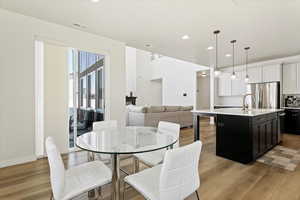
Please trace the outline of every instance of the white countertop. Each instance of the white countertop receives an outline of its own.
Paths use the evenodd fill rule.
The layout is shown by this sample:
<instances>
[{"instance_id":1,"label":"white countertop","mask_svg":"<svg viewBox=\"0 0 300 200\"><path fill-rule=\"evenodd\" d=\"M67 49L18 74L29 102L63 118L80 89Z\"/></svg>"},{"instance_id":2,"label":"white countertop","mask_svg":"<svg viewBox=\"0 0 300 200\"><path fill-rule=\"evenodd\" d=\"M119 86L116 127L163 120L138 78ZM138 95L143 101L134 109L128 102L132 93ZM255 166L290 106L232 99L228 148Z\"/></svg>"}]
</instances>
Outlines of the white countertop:
<instances>
[{"instance_id":1,"label":"white countertop","mask_svg":"<svg viewBox=\"0 0 300 200\"><path fill-rule=\"evenodd\" d=\"M233 108L238 108L243 106L241 105L214 105L215 107L219 107L228 108L226 107Z\"/></svg>"},{"instance_id":2,"label":"white countertop","mask_svg":"<svg viewBox=\"0 0 300 200\"><path fill-rule=\"evenodd\" d=\"M283 109L291 109L300 110L300 107L280 107Z\"/></svg>"},{"instance_id":3,"label":"white countertop","mask_svg":"<svg viewBox=\"0 0 300 200\"><path fill-rule=\"evenodd\" d=\"M240 108L224 108L220 109L216 109L198 110L194 110L191 112L195 113L206 114L218 114L231 115L248 116L255 116L267 114L276 112L285 111L282 109L253 109L244 111Z\"/></svg>"}]
</instances>

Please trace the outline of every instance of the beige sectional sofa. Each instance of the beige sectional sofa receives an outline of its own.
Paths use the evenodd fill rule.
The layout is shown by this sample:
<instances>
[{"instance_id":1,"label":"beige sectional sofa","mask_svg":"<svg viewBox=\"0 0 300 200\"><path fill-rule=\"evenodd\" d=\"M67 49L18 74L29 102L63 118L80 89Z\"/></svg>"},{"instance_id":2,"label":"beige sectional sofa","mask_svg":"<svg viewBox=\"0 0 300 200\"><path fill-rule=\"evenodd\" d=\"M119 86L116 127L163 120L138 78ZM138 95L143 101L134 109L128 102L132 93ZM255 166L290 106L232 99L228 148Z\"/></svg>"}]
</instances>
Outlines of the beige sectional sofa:
<instances>
[{"instance_id":1,"label":"beige sectional sofa","mask_svg":"<svg viewBox=\"0 0 300 200\"><path fill-rule=\"evenodd\" d=\"M157 127L159 121L165 121L172 122L180 124L181 127L191 127L193 124L193 117L191 111L194 108L191 106L134 106L131 105L127 106L127 125L130 126L148 126Z\"/></svg>"}]
</instances>

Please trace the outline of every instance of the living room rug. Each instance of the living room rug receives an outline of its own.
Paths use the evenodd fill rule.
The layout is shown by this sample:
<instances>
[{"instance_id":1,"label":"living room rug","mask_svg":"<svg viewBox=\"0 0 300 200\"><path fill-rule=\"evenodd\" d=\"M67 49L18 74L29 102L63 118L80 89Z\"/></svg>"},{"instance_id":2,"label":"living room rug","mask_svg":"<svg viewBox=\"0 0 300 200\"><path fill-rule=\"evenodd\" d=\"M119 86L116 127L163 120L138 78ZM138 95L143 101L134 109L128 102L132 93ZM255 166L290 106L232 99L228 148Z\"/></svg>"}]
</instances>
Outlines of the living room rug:
<instances>
[{"instance_id":1,"label":"living room rug","mask_svg":"<svg viewBox=\"0 0 300 200\"><path fill-rule=\"evenodd\" d=\"M291 171L295 171L296 168L300 162L300 151L288 148L278 145L268 152L263 156L258 159L257 162L263 163L270 166L277 167Z\"/></svg>"}]
</instances>

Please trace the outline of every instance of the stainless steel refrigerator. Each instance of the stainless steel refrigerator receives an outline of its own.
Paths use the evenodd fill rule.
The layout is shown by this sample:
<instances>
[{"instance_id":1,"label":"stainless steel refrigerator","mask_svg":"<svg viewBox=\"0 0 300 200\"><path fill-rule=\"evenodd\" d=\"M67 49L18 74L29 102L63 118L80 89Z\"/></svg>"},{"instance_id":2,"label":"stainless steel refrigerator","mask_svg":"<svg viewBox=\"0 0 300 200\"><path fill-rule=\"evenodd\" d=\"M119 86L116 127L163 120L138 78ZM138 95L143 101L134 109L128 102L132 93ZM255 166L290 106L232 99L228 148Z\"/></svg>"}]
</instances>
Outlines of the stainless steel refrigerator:
<instances>
[{"instance_id":1,"label":"stainless steel refrigerator","mask_svg":"<svg viewBox=\"0 0 300 200\"><path fill-rule=\"evenodd\" d=\"M247 94L252 94L253 96L251 99L249 96L248 100L250 108L259 109L265 109L280 108L280 82L270 82L268 83L258 83L248 84L247 87Z\"/></svg>"},{"instance_id":2,"label":"stainless steel refrigerator","mask_svg":"<svg viewBox=\"0 0 300 200\"><path fill-rule=\"evenodd\" d=\"M280 82L270 82L268 83L262 83L248 84L247 87L247 94L252 94L252 98L248 97L249 103L249 107L253 109L279 109L281 105L280 100L281 100L280 96ZM285 118L285 114L286 113L283 112L279 113L278 130L278 143L280 143L282 139L281 134L281 126L283 126Z\"/></svg>"}]
</instances>

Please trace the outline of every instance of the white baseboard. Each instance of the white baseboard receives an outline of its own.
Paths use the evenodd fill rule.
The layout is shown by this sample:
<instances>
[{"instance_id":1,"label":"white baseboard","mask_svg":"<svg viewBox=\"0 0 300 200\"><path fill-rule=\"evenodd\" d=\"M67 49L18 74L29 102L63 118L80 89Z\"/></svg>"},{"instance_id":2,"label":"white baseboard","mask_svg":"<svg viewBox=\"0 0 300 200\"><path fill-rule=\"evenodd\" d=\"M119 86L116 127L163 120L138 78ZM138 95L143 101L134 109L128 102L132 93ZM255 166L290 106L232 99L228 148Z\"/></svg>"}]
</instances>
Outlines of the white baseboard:
<instances>
[{"instance_id":1,"label":"white baseboard","mask_svg":"<svg viewBox=\"0 0 300 200\"><path fill-rule=\"evenodd\" d=\"M35 161L37 159L36 156L32 155L33 156L27 156L19 158L12 159L10 160L0 161L0 168L2 168L15 165L22 164L29 162Z\"/></svg>"},{"instance_id":2,"label":"white baseboard","mask_svg":"<svg viewBox=\"0 0 300 200\"><path fill-rule=\"evenodd\" d=\"M11 166L15 165L22 164L29 162L35 161L35 160L47 157L47 155L43 155L37 156L33 155L31 156L27 156L19 158L17 158L9 160L0 161L0 168L2 168ZM73 152L81 151L82 150L77 147L70 149L66 152L62 152L62 154L67 154Z\"/></svg>"}]
</instances>

